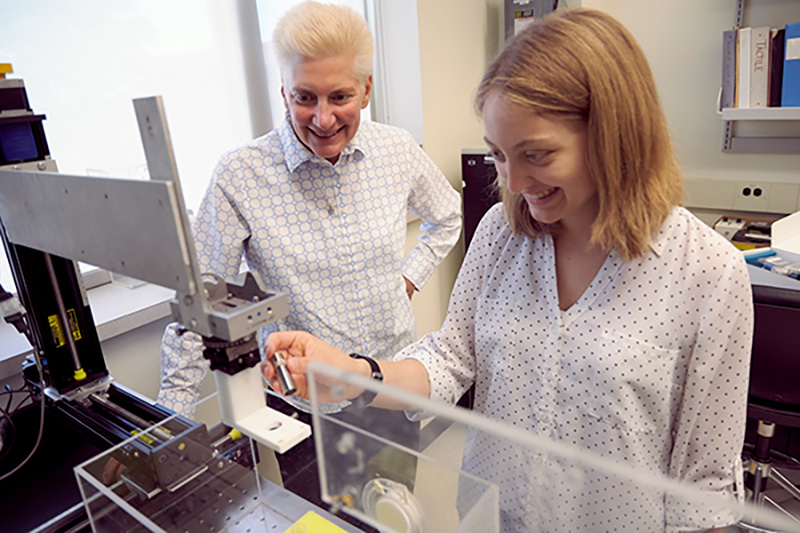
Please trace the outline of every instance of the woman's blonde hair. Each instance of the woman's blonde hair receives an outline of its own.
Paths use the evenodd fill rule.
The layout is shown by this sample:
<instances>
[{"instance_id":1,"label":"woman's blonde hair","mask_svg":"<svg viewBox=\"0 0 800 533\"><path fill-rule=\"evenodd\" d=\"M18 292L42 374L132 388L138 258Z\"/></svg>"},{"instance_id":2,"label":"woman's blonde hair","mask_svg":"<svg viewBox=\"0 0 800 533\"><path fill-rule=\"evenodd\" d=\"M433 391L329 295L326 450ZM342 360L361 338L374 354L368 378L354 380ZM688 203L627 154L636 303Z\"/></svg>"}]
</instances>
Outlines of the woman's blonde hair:
<instances>
[{"instance_id":1,"label":"woman's blonde hair","mask_svg":"<svg viewBox=\"0 0 800 533\"><path fill-rule=\"evenodd\" d=\"M352 57L354 64L354 76L362 83L366 83L372 72L373 46L373 39L367 23L363 17L348 7L306 1L287 11L279 21L273 35L273 39L282 76L291 68L296 60L305 57L316 59L323 59L336 56Z\"/></svg>"},{"instance_id":2,"label":"woman's blonde hair","mask_svg":"<svg viewBox=\"0 0 800 533\"><path fill-rule=\"evenodd\" d=\"M641 256L671 210L681 201L683 190L682 178L650 68L644 54L631 34L617 20L602 12L583 8L562 9L535 21L510 40L485 73L476 95L476 107L480 114L489 96L496 93L519 105L548 116L584 120L587 125L587 164L598 186L599 213L593 225L592 242L609 250L614 249L626 260ZM510 192L498 182L512 230L533 237L553 229L533 219L523 198Z\"/></svg>"}]
</instances>

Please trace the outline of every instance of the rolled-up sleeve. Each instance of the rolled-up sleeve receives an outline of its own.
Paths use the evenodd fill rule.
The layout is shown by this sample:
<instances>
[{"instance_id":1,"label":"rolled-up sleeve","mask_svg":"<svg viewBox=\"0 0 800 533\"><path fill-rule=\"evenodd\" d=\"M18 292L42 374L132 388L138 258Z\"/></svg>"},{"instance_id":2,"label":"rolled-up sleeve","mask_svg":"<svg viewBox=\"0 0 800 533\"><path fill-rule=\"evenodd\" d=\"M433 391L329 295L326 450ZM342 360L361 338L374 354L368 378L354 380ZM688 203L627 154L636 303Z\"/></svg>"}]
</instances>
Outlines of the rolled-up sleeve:
<instances>
[{"instance_id":1,"label":"rolled-up sleeve","mask_svg":"<svg viewBox=\"0 0 800 533\"><path fill-rule=\"evenodd\" d=\"M406 257L402 266L403 274L419 289L428 281L435 269L447 255L459 239L462 223L460 194L452 187L444 175L422 149L413 144L408 153L408 162L413 181L408 203L410 211L422 220L420 228L422 232L416 244Z\"/></svg>"},{"instance_id":2,"label":"rolled-up sleeve","mask_svg":"<svg viewBox=\"0 0 800 533\"><path fill-rule=\"evenodd\" d=\"M702 490L732 495L739 455L744 439L753 319L752 302L749 278L743 261L730 262L726 271L711 290L698 330L688 369L682 405L674 429L675 433L669 476L690 483ZM704 509L701 517L696 505L684 498L669 495L666 499L666 513L667 531L680 531L729 525L738 519L727 510Z\"/></svg>"},{"instance_id":3,"label":"rolled-up sleeve","mask_svg":"<svg viewBox=\"0 0 800 533\"><path fill-rule=\"evenodd\" d=\"M487 261L492 261L491 242L503 224L500 209L496 208L478 226L472 243L464 259L452 292L447 314L441 329L425 336L396 355L394 360L415 359L421 362L427 371L430 388L430 399L455 404L476 380L475 316L482 289ZM423 413L409 413L410 418L421 417Z\"/></svg>"}]
</instances>

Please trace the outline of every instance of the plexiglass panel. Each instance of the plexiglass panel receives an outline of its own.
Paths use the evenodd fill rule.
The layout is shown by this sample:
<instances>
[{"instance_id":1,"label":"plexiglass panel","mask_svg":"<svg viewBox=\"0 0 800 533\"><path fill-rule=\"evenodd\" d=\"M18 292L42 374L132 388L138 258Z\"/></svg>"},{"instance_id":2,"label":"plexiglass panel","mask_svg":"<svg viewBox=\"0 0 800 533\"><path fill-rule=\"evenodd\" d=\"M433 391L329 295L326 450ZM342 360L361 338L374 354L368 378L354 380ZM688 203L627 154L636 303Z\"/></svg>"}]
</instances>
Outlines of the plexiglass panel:
<instances>
[{"instance_id":1,"label":"plexiglass panel","mask_svg":"<svg viewBox=\"0 0 800 533\"><path fill-rule=\"evenodd\" d=\"M765 507L755 507L732 496L722 498L656 472L644 464L619 463L597 453L548 439L472 412L432 401L315 362L309 372L322 499L335 510L341 510L384 532L445 532L672 531L667 522L678 524L683 517L712 516L725 533L748 531L800 531L800 526L794 519ZM216 394L198 405L200 425L173 417L75 468L93 531L224 531L309 532L309 521L300 520L308 510L325 516L324 527L331 527L328 518L347 531L355 529L258 475L257 454L247 439L231 440L217 424L219 420ZM347 386L359 386L392 398L427 418L419 438L410 438L402 423L386 423L388 411L352 408L344 417L321 414L317 400L340 397ZM759 527L747 529L743 521Z\"/></svg>"},{"instance_id":2,"label":"plexiglass panel","mask_svg":"<svg viewBox=\"0 0 800 533\"><path fill-rule=\"evenodd\" d=\"M76 467L75 471L93 531L100 532L143 531L267 531L270 521L262 502L261 484L256 468L256 454L247 438L232 439L224 427L188 422L176 415ZM198 407L198 411L214 415L217 398L213 394ZM209 434L207 427L216 428Z\"/></svg>"},{"instance_id":3,"label":"plexiglass panel","mask_svg":"<svg viewBox=\"0 0 800 533\"><path fill-rule=\"evenodd\" d=\"M459 469L459 456L450 449L421 453L401 443L406 438L375 430L376 422L367 412L357 412L353 420L319 414L314 423L323 501L349 513L366 523L387 531L414 532L430 531L445 532L453 531L483 533L499 532L498 499L498 486ZM464 427L452 427L448 430L455 440L464 431Z\"/></svg>"},{"instance_id":4,"label":"plexiglass panel","mask_svg":"<svg viewBox=\"0 0 800 533\"><path fill-rule=\"evenodd\" d=\"M752 506L733 494L722 496L665 476L646 463L619 462L606 455L547 438L461 408L438 403L320 363L310 365L315 439L320 467L323 500L384 531L416 532L485 531L686 531L702 529L693 524L713 524L727 532L747 531L741 521L778 531L800 531L799 523L768 508ZM422 442L418 449L392 427L382 422L384 410L351 408L348 417L331 417L319 412L320 401L343 399L346 390L354 386L377 392L404 404L410 412L422 413L433 424L446 429L431 442ZM423 428L422 439L430 432Z\"/></svg>"}]
</instances>

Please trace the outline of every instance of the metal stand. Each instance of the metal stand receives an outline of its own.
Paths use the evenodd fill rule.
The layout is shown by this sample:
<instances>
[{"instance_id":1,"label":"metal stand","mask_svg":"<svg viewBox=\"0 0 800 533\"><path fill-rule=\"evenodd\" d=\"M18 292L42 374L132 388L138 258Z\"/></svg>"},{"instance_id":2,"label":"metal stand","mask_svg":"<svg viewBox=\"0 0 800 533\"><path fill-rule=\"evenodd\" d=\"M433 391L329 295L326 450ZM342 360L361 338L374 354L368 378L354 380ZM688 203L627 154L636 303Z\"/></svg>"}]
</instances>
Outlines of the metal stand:
<instances>
[{"instance_id":1,"label":"metal stand","mask_svg":"<svg viewBox=\"0 0 800 533\"><path fill-rule=\"evenodd\" d=\"M774 423L761 420L758 425L758 429L754 453L751 459L744 463L744 470L749 479L748 487L751 492L751 501L756 505L762 506L766 503L796 521L800 524L800 519L785 509L765 493L768 481L772 480L781 488L786 491L795 499L800 501L800 489L795 485L783 474L771 464L770 441L774 435L775 427ZM739 523L746 529L753 531L771 531L745 521Z\"/></svg>"}]
</instances>

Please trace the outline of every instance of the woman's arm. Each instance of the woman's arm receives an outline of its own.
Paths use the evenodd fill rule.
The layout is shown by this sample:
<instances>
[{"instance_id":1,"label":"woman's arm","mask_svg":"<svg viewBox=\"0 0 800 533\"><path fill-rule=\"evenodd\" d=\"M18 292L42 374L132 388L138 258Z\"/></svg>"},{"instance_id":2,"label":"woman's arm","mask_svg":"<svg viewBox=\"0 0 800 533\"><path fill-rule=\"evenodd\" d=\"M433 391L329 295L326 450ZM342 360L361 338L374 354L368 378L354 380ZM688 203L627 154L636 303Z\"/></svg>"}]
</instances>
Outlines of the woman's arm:
<instances>
[{"instance_id":1,"label":"woman's arm","mask_svg":"<svg viewBox=\"0 0 800 533\"><path fill-rule=\"evenodd\" d=\"M281 390L272 365L269 361L274 352L281 351L287 356L287 367L291 374L297 388L296 395L308 399L310 394L306 376L308 365L314 361L320 361L352 373L367 377L371 375L370 365L364 360L352 358L344 352L305 332L275 332L268 337L265 347L265 359L262 363L262 371L275 390ZM421 363L412 358L400 361L378 361L384 383L427 397L429 396L429 384L427 371ZM356 398L363 392L363 388L352 386L345 390L344 395L326 396L332 392L324 386L334 384L322 382L320 389L324 396L318 400L324 402L338 401ZM379 394L370 405L376 407L400 410L408 407L405 404Z\"/></svg>"}]
</instances>

